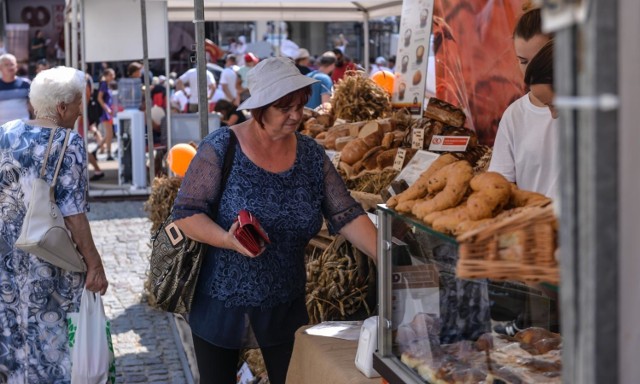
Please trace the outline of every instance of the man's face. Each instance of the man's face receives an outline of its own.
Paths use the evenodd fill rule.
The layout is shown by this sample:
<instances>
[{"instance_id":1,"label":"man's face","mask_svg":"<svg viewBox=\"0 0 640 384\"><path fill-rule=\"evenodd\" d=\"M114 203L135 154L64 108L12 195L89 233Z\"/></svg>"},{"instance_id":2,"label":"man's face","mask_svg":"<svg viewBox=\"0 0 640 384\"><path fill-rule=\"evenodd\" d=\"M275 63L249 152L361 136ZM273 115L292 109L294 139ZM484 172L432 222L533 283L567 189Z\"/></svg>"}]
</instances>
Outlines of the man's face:
<instances>
[{"instance_id":1,"label":"man's face","mask_svg":"<svg viewBox=\"0 0 640 384\"><path fill-rule=\"evenodd\" d=\"M1 71L3 77L6 78L14 78L17 72L17 64L15 60L7 59L8 60L3 60L0 64L0 73Z\"/></svg>"}]
</instances>

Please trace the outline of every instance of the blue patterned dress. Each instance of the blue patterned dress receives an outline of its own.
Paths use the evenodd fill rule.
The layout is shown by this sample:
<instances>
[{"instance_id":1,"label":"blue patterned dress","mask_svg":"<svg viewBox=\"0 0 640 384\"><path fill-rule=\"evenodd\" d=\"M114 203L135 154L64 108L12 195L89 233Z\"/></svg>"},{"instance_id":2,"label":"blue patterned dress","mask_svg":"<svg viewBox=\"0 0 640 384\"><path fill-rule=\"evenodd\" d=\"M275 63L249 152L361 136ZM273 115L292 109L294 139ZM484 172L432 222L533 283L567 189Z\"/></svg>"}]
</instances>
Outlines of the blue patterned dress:
<instances>
[{"instance_id":1,"label":"blue patterned dress","mask_svg":"<svg viewBox=\"0 0 640 384\"><path fill-rule=\"evenodd\" d=\"M35 126L16 120L0 126L0 341L0 383L18 384L37 383L70 383L70 357L68 347L66 318L68 312L77 312L85 280L85 274L65 271L14 247L15 242L19 236L23 220L29 204L33 181L38 177L46 148L52 129ZM87 187L84 143L80 136L72 132L65 153L55 190L55 199L64 217L88 211L86 195ZM51 182L65 135L65 129L58 129L54 138L53 149L46 166L45 179Z\"/></svg>"},{"instance_id":2,"label":"blue patterned dress","mask_svg":"<svg viewBox=\"0 0 640 384\"><path fill-rule=\"evenodd\" d=\"M241 146L237 144L232 167L220 201L219 212L215 220L222 228L228 229L241 209L247 209L257 217L270 238L271 243L259 257L250 258L231 250L210 247L203 262L189 319L192 332L201 338L217 346L234 349L256 345L248 341L249 324L260 347L268 347L292 341L296 329L309 322L305 302L306 275L304 261L304 248L321 228L324 216L327 220L330 231L334 234L355 218L365 213L359 203L352 199L342 180L322 148L312 139L296 133L297 141L296 159L292 167L284 172L273 173L256 166L243 152ZM208 213L220 192L221 164L229 142L230 132L228 128L221 128L204 139L184 178L174 206L174 219L180 219L199 213Z\"/></svg>"}]
</instances>

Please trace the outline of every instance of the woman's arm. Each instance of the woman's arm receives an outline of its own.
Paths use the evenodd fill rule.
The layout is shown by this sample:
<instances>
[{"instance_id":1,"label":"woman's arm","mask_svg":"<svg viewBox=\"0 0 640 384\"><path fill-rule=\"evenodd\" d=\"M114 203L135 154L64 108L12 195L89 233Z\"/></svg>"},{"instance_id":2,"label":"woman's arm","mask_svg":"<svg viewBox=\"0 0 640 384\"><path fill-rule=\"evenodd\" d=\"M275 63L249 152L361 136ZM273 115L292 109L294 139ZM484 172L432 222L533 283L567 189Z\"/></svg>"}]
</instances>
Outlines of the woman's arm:
<instances>
[{"instance_id":1,"label":"woman's arm","mask_svg":"<svg viewBox=\"0 0 640 384\"><path fill-rule=\"evenodd\" d=\"M71 233L72 239L76 244L79 252L83 255L87 265L86 288L91 291L98 292L103 296L108 288L108 283L101 258L96 248L93 240L89 223L85 214L81 213L74 215L68 216L64 218L65 224Z\"/></svg>"},{"instance_id":2,"label":"woman's arm","mask_svg":"<svg viewBox=\"0 0 640 384\"><path fill-rule=\"evenodd\" d=\"M181 219L175 221L175 223L182 232L189 238L202 243L205 243L214 247L230 249L249 257L255 257L248 250L243 247L233 235L239 224L236 221L227 232L205 214L200 213Z\"/></svg>"},{"instance_id":3,"label":"woman's arm","mask_svg":"<svg viewBox=\"0 0 640 384\"><path fill-rule=\"evenodd\" d=\"M377 266L377 230L367 215L360 215L342 228L339 232L342 235L360 250L372 258L372 259Z\"/></svg>"},{"instance_id":4,"label":"woman's arm","mask_svg":"<svg viewBox=\"0 0 640 384\"><path fill-rule=\"evenodd\" d=\"M235 113L232 113L227 120L227 121L226 125L229 126L235 125L238 122L239 118Z\"/></svg>"},{"instance_id":5,"label":"woman's arm","mask_svg":"<svg viewBox=\"0 0 640 384\"><path fill-rule=\"evenodd\" d=\"M98 102L101 106L104 111L108 114L111 115L111 108L105 103L104 98L104 92L101 88L98 93Z\"/></svg>"}]
</instances>

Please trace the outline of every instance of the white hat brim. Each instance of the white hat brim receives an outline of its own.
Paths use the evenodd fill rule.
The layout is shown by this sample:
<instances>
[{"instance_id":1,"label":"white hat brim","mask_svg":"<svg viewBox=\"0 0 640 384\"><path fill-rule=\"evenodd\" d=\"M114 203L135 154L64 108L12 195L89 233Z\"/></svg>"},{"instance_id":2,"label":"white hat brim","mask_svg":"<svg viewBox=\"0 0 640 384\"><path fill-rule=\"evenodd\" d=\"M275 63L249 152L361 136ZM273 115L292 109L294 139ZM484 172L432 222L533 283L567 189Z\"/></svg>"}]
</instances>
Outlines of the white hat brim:
<instances>
[{"instance_id":1,"label":"white hat brim","mask_svg":"<svg viewBox=\"0 0 640 384\"><path fill-rule=\"evenodd\" d=\"M275 87L270 87L254 94L251 94L251 96L238 106L237 110L247 110L259 108L272 103L290 93L320 81L300 74L281 81L286 83L281 86Z\"/></svg>"}]
</instances>

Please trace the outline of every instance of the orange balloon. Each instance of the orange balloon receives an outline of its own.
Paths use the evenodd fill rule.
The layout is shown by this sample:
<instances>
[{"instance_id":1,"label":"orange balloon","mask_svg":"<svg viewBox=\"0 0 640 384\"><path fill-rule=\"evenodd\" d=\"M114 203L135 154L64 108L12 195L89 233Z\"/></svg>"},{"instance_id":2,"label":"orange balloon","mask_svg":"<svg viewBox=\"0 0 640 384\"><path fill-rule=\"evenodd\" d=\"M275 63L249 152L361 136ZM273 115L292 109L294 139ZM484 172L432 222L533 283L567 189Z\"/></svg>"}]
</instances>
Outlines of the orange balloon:
<instances>
[{"instance_id":1,"label":"orange balloon","mask_svg":"<svg viewBox=\"0 0 640 384\"><path fill-rule=\"evenodd\" d=\"M371 76L371 79L379 86L385 90L390 94L394 93L393 92L394 82L395 79L394 74L388 71L378 71Z\"/></svg>"},{"instance_id":2,"label":"orange balloon","mask_svg":"<svg viewBox=\"0 0 640 384\"><path fill-rule=\"evenodd\" d=\"M171 170L178 176L183 177L187 170L191 161L194 157L196 153L196 149L192 146L188 144L181 143L173 146L169 151L167 158L167 162Z\"/></svg>"}]
</instances>

